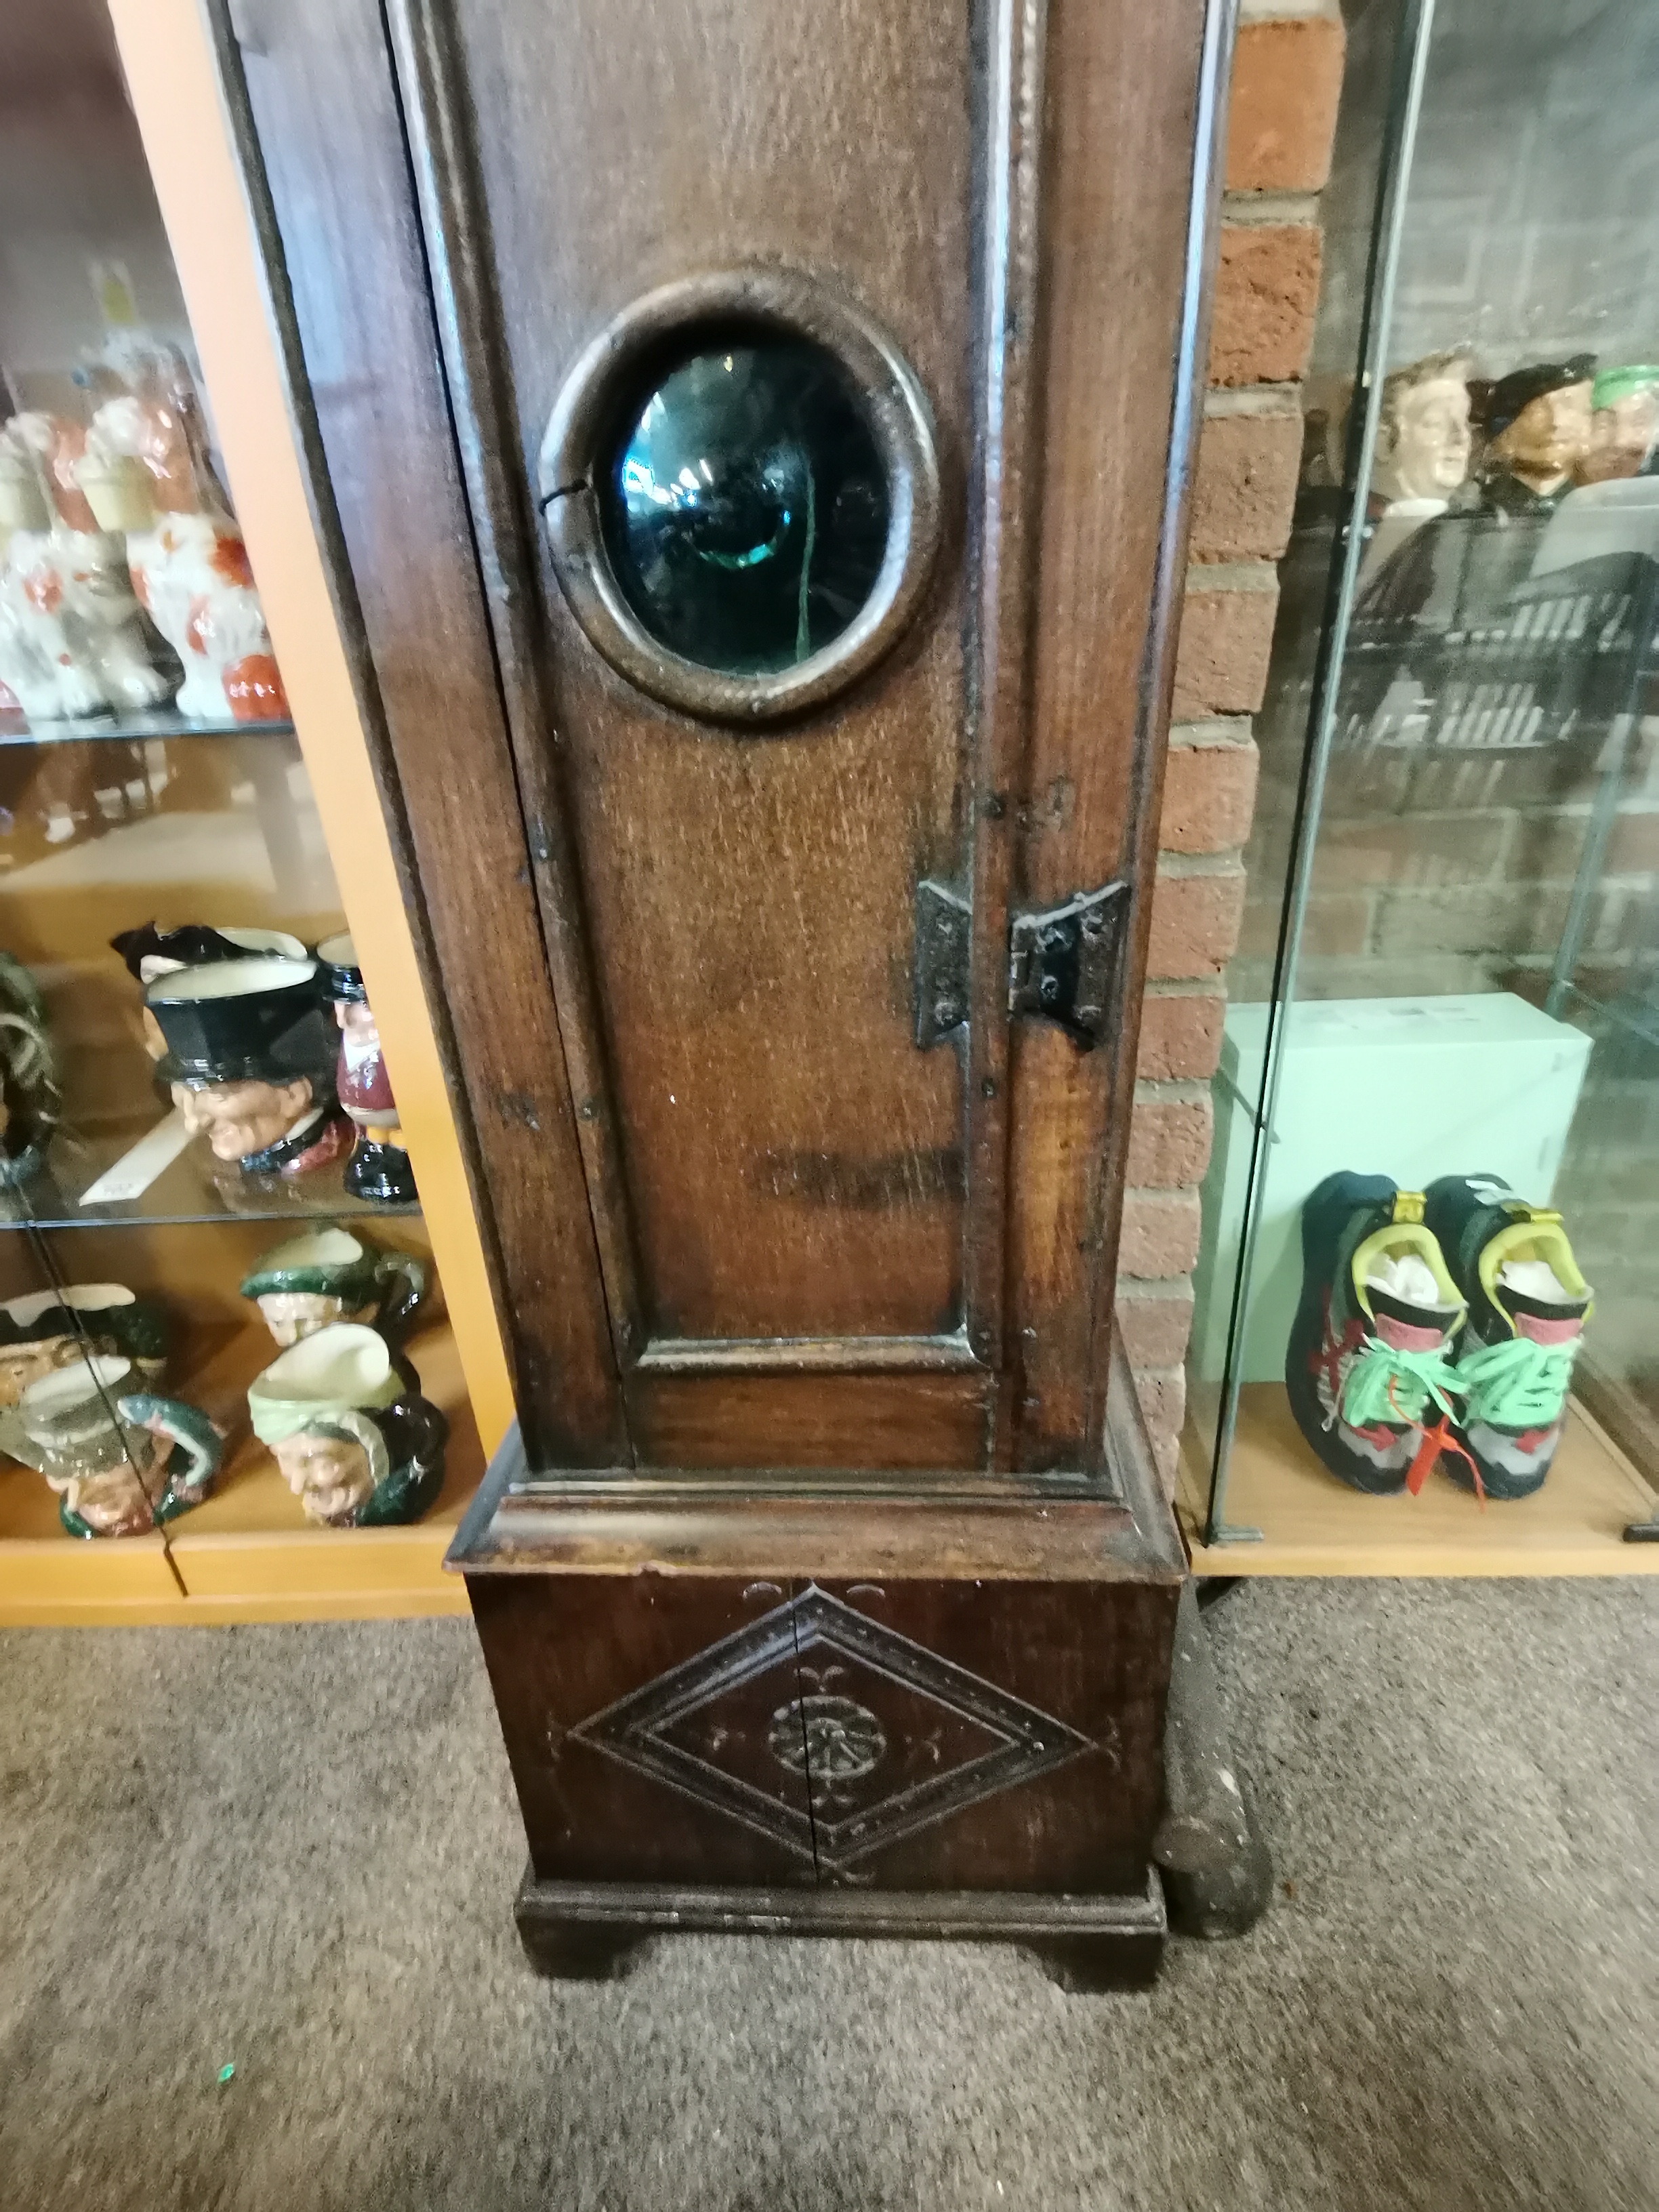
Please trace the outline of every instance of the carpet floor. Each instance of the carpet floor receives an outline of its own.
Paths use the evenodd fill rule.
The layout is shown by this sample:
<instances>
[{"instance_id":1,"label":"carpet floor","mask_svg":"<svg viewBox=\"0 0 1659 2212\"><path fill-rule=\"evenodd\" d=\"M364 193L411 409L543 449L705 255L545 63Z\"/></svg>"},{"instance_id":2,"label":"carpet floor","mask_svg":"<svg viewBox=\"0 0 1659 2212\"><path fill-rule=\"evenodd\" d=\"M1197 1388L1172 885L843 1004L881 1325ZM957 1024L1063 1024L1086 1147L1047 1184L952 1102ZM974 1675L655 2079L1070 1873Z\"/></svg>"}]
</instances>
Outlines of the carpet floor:
<instances>
[{"instance_id":1,"label":"carpet floor","mask_svg":"<svg viewBox=\"0 0 1659 2212\"><path fill-rule=\"evenodd\" d=\"M1176 1946L1149 1996L1066 1996L1019 1953L931 1945L667 1940L611 1985L542 1984L524 1966L509 1916L523 1846L486 1685L466 1621L219 1631L22 1632L0 1637L0 2204L8 2212L967 2212L968 2207L1301 2212L1651 2212L1659 2203L1659 1583L1354 1584L1246 1585L1211 1616L1238 1754L1278 1862L1275 1906L1243 1943Z\"/></svg>"}]
</instances>

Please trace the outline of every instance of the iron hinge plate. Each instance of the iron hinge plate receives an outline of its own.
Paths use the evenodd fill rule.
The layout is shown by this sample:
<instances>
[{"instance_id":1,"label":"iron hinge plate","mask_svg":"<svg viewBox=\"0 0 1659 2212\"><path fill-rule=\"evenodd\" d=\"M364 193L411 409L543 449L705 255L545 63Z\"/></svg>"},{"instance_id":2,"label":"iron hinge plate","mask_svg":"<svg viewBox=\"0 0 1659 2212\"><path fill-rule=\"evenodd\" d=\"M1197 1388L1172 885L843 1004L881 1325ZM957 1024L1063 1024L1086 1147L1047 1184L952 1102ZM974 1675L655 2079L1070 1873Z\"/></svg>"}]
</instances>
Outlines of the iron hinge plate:
<instances>
[{"instance_id":1,"label":"iron hinge plate","mask_svg":"<svg viewBox=\"0 0 1659 2212\"><path fill-rule=\"evenodd\" d=\"M1128 884L1117 880L1095 890L1076 895L1060 908L1015 915L1010 928L1009 1012L1050 1019L1066 1030L1080 1050L1090 1050L1099 1042L1106 1025L1128 910Z\"/></svg>"},{"instance_id":2,"label":"iron hinge plate","mask_svg":"<svg viewBox=\"0 0 1659 2212\"><path fill-rule=\"evenodd\" d=\"M924 878L918 885L915 906L915 1042L920 1050L930 1048L967 1023L969 1011L972 910L968 900L945 884Z\"/></svg>"}]
</instances>

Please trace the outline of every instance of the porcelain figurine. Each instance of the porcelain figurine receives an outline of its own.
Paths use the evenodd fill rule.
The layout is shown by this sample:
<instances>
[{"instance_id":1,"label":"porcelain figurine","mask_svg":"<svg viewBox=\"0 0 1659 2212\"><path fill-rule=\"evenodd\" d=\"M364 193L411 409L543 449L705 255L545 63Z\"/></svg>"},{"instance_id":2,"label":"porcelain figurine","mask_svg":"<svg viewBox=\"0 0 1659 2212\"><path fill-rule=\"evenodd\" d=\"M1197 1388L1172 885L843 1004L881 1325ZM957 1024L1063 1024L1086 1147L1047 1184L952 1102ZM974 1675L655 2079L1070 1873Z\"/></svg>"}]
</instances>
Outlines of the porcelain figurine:
<instances>
[{"instance_id":1,"label":"porcelain figurine","mask_svg":"<svg viewBox=\"0 0 1659 2212\"><path fill-rule=\"evenodd\" d=\"M403 1139L397 1109L383 1060L378 1028L367 997L351 936L344 934L323 941L316 953L342 1038L336 1073L336 1092L359 1133L345 1176L346 1188L356 1196L386 1204L414 1204L417 1194Z\"/></svg>"},{"instance_id":2,"label":"porcelain figurine","mask_svg":"<svg viewBox=\"0 0 1659 2212\"><path fill-rule=\"evenodd\" d=\"M376 1250L344 1229L330 1227L295 1237L264 1254L240 1285L240 1295L256 1302L277 1346L288 1347L338 1322L365 1323L394 1344L401 1337L428 1289L428 1271L422 1261L402 1252Z\"/></svg>"},{"instance_id":3,"label":"porcelain figurine","mask_svg":"<svg viewBox=\"0 0 1659 2212\"><path fill-rule=\"evenodd\" d=\"M135 980L144 986L183 969L206 966L264 953L300 962L308 957L302 941L289 933L276 930L191 924L164 929L153 922L122 933L110 941L111 947L122 959ZM159 1061L167 1054L166 1039L148 1006L143 1008L144 1047L152 1060Z\"/></svg>"},{"instance_id":4,"label":"porcelain figurine","mask_svg":"<svg viewBox=\"0 0 1659 2212\"><path fill-rule=\"evenodd\" d=\"M1489 509L1512 516L1531 517L1550 513L1567 490L1589 451L1594 356L1582 354L1563 362L1534 364L1512 372L1486 387L1480 424L1486 440L1480 470L1484 501Z\"/></svg>"},{"instance_id":5,"label":"porcelain figurine","mask_svg":"<svg viewBox=\"0 0 1659 2212\"><path fill-rule=\"evenodd\" d=\"M1388 506L1426 501L1440 512L1468 476L1472 449L1471 412L1468 383L1474 363L1468 355L1458 349L1431 355L1388 375L1382 388L1371 489Z\"/></svg>"},{"instance_id":6,"label":"porcelain figurine","mask_svg":"<svg viewBox=\"0 0 1659 2212\"><path fill-rule=\"evenodd\" d=\"M9 955L0 951L0 1189L21 1184L43 1164L61 1103L54 1053L47 1025L44 1000L32 973Z\"/></svg>"},{"instance_id":7,"label":"porcelain figurine","mask_svg":"<svg viewBox=\"0 0 1659 2212\"><path fill-rule=\"evenodd\" d=\"M1631 365L1605 368L1595 377L1590 393L1590 420L1588 447L1576 469L1577 480L1582 485L1632 478L1652 472L1659 437L1659 365Z\"/></svg>"},{"instance_id":8,"label":"porcelain figurine","mask_svg":"<svg viewBox=\"0 0 1659 2212\"><path fill-rule=\"evenodd\" d=\"M68 1534L82 1537L143 1534L202 1500L210 1491L222 1459L222 1440L207 1416L195 1407L134 1387L143 1380L131 1360L96 1354L45 1375L25 1388L16 1409L16 1455L40 1473L60 1498L60 1518Z\"/></svg>"},{"instance_id":9,"label":"porcelain figurine","mask_svg":"<svg viewBox=\"0 0 1659 2212\"><path fill-rule=\"evenodd\" d=\"M42 1291L0 1303L0 1449L19 1457L16 1440L21 1435L18 1409L26 1389L46 1375L94 1355L127 1358L146 1389L159 1389L166 1378L170 1330L165 1310L155 1301L139 1298L129 1287L112 1284L82 1284Z\"/></svg>"},{"instance_id":10,"label":"porcelain figurine","mask_svg":"<svg viewBox=\"0 0 1659 2212\"><path fill-rule=\"evenodd\" d=\"M315 962L258 957L165 974L146 987L145 1003L158 1024L168 1050L157 1068L191 1133L205 1135L215 1158L251 1173L302 1174L343 1157L353 1133L334 1097L331 1034L318 1000Z\"/></svg>"},{"instance_id":11,"label":"porcelain figurine","mask_svg":"<svg viewBox=\"0 0 1659 2212\"><path fill-rule=\"evenodd\" d=\"M3 563L0 565L0 676L31 719L56 720L155 708L168 702L177 687L178 678L157 665L118 538L103 527L74 474L88 434L66 419L34 412L13 417L0 434L0 529L7 532Z\"/></svg>"},{"instance_id":12,"label":"porcelain figurine","mask_svg":"<svg viewBox=\"0 0 1659 2212\"><path fill-rule=\"evenodd\" d=\"M382 1336L360 1323L337 1322L305 1338L282 1353L248 1389L254 1434L270 1449L309 1521L333 1528L412 1522L433 1504L441 1486L447 1425L441 1413L421 1395L410 1370L399 1369Z\"/></svg>"},{"instance_id":13,"label":"porcelain figurine","mask_svg":"<svg viewBox=\"0 0 1659 2212\"><path fill-rule=\"evenodd\" d=\"M1500 619L1510 592L1528 579L1545 526L1573 487L1573 471L1589 450L1592 358L1588 355L1520 368L1493 382L1471 381L1471 419L1486 441L1477 468L1478 498L1472 505L1458 501L1420 525L1382 564L1370 566L1355 609L1356 641L1395 634L1407 655L1446 634L1468 632Z\"/></svg>"},{"instance_id":14,"label":"porcelain figurine","mask_svg":"<svg viewBox=\"0 0 1659 2212\"><path fill-rule=\"evenodd\" d=\"M1469 380L1474 364L1470 356L1459 349L1430 355L1387 376L1380 404L1369 509L1370 527L1361 580L1373 574L1424 523L1445 513L1455 494L1468 480L1473 446Z\"/></svg>"},{"instance_id":15,"label":"porcelain figurine","mask_svg":"<svg viewBox=\"0 0 1659 2212\"><path fill-rule=\"evenodd\" d=\"M287 719L289 708L240 528L224 505L205 460L196 392L180 361L148 378L144 391L108 400L96 410L77 477L100 522L125 532L127 561L138 597L184 666L185 678L177 702L181 714L203 720L252 721Z\"/></svg>"}]
</instances>

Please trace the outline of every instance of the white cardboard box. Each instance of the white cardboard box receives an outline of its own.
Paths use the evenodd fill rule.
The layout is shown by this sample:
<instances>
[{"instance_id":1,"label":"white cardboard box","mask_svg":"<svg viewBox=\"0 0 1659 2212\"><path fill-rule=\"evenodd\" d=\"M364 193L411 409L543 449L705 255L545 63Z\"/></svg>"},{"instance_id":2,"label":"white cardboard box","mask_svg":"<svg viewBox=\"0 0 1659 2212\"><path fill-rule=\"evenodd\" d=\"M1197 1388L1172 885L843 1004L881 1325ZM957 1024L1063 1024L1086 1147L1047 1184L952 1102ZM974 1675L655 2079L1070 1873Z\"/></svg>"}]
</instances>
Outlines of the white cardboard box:
<instances>
[{"instance_id":1,"label":"white cardboard box","mask_svg":"<svg viewBox=\"0 0 1659 2212\"><path fill-rule=\"evenodd\" d=\"M1548 1203L1583 1079L1592 1039L1508 993L1304 1002L1289 1010L1285 1060L1243 1344L1243 1381L1279 1379L1301 1284L1299 1212L1305 1196L1327 1176L1340 1170L1386 1174L1413 1190L1446 1173L1497 1174L1531 1203ZM1268 1007L1247 1002L1229 1007L1215 1091L1215 1145L1203 1193L1203 1238L1195 1279L1193 1372L1204 1382L1218 1382L1223 1373L1256 1109L1260 1100Z\"/></svg>"}]
</instances>

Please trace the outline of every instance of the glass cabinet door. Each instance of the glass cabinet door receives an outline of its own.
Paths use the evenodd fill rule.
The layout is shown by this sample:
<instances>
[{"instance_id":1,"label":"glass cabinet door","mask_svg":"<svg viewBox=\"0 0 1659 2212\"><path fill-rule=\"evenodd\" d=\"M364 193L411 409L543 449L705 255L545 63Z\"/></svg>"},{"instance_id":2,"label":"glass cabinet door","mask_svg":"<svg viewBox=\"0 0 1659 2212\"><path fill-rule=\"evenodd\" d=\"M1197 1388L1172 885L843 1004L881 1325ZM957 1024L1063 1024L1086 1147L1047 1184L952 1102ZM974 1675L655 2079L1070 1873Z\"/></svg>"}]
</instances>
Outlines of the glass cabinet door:
<instances>
[{"instance_id":1,"label":"glass cabinet door","mask_svg":"<svg viewBox=\"0 0 1659 2212\"><path fill-rule=\"evenodd\" d=\"M104 0L18 0L0 25L0 1617L29 1618L80 1577L115 1601L266 1606L279 1589L383 1588L375 1571L318 1566L315 1547L373 1541L372 1530L453 1520L480 1463L378 1037L255 577L228 488L206 388ZM444 1530L435 1527L422 1569L434 1582Z\"/></svg>"},{"instance_id":2,"label":"glass cabinet door","mask_svg":"<svg viewBox=\"0 0 1659 2212\"><path fill-rule=\"evenodd\" d=\"M1653 1139L1659 1069L1659 231L1652 186L1659 117L1659 21L1638 7L1577 8L1411 1L1354 21L1326 226L1323 290L1305 401L1304 459L1268 684L1243 944L1231 967L1191 1353L1184 1479L1194 1532L1217 1543L1327 1526L1334 1558L1429 1528L1452 1542L1534 1545L1547 1571L1593 1540L1614 1571L1624 1527L1650 1522L1659 1469L1659 1153Z\"/></svg>"}]
</instances>

